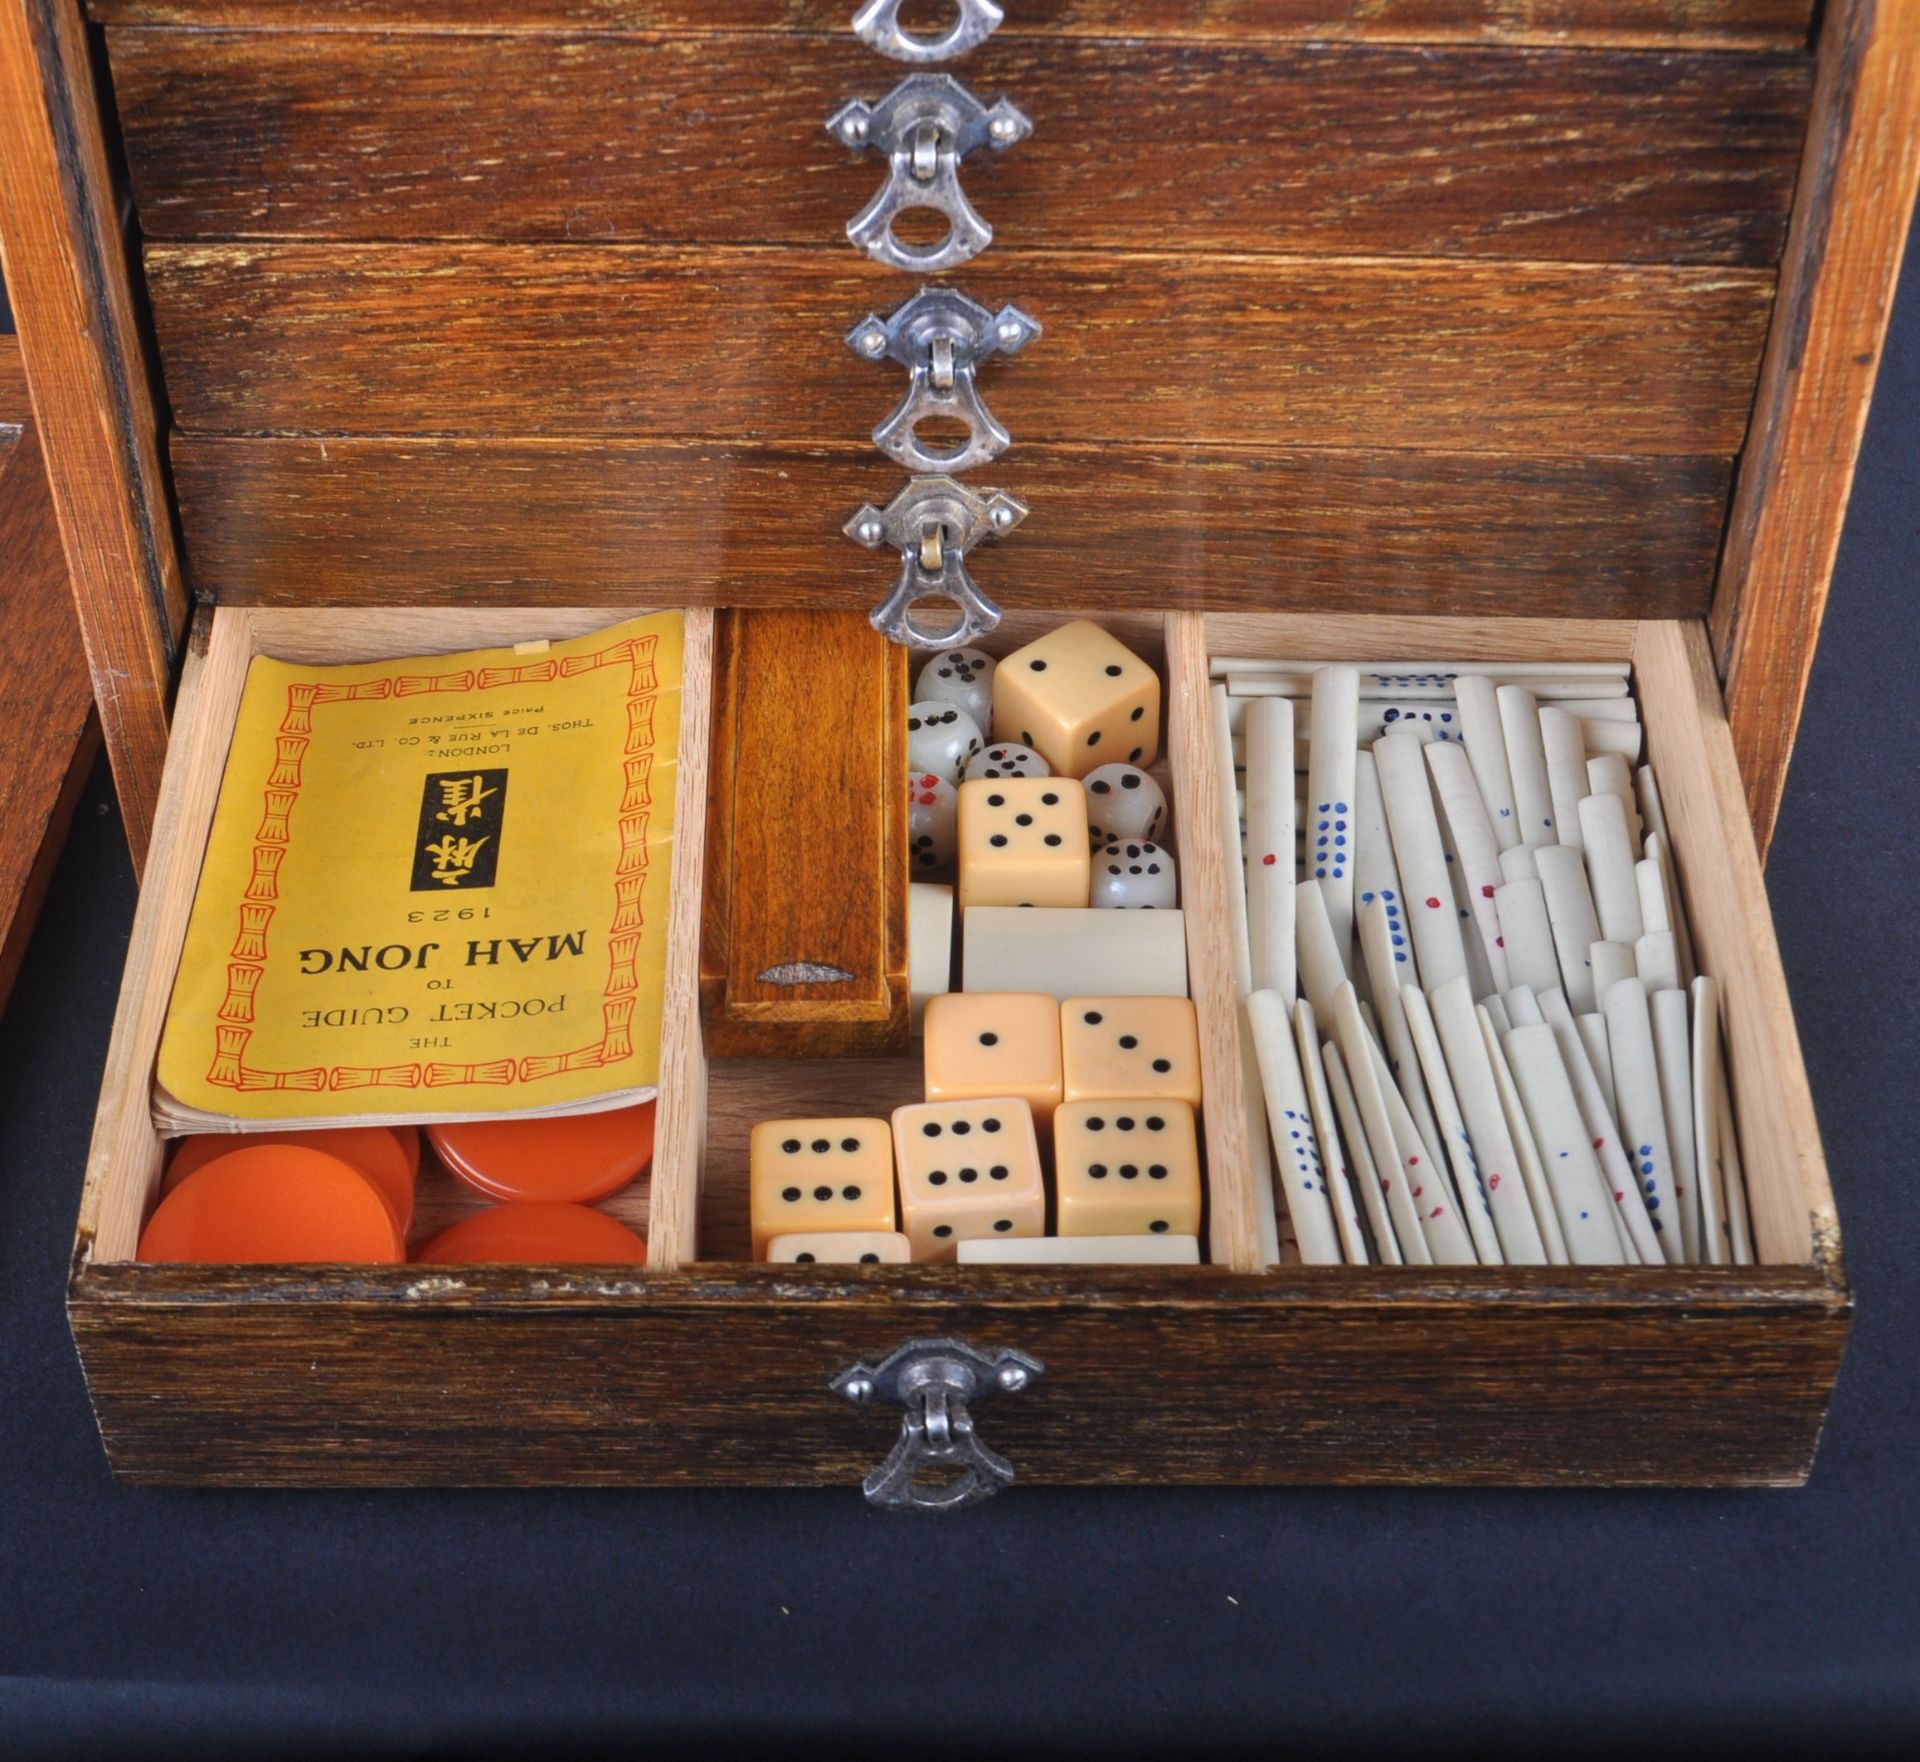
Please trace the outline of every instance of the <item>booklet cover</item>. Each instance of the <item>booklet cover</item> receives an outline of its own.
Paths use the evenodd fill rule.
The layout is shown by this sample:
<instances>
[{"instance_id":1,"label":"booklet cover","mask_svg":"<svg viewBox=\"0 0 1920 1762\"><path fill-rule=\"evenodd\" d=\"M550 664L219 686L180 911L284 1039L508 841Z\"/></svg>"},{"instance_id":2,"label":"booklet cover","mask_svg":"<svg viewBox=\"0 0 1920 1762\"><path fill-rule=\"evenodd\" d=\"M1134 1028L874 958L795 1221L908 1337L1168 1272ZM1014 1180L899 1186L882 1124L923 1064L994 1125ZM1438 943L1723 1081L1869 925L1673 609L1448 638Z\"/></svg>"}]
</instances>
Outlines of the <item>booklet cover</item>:
<instances>
[{"instance_id":1,"label":"booklet cover","mask_svg":"<svg viewBox=\"0 0 1920 1762\"><path fill-rule=\"evenodd\" d=\"M665 612L565 641L333 667L256 658L249 669L159 1053L154 1116L165 1131L587 1112L649 1098L657 1075L681 703L681 617Z\"/></svg>"}]
</instances>

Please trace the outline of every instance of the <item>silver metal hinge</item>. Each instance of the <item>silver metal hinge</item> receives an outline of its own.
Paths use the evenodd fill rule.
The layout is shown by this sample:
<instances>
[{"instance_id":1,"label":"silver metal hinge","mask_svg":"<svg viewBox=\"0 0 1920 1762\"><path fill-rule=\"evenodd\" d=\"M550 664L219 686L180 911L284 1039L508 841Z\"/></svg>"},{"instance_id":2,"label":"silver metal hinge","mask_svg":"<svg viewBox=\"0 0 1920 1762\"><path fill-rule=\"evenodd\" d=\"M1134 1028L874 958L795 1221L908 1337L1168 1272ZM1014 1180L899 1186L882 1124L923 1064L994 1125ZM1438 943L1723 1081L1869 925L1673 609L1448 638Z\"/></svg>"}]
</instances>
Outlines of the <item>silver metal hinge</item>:
<instances>
[{"instance_id":1,"label":"silver metal hinge","mask_svg":"<svg viewBox=\"0 0 1920 1762\"><path fill-rule=\"evenodd\" d=\"M987 1447L975 1432L970 1405L997 1392L1016 1393L1027 1388L1045 1369L1036 1359L1011 1348L988 1354L956 1339L911 1340L894 1351L877 1368L857 1363L832 1379L831 1388L859 1404L883 1400L905 1407L900 1438L886 1460L862 1483L867 1500L880 1509L943 1512L964 1509L990 1497L1015 1479L1013 1465Z\"/></svg>"},{"instance_id":2,"label":"silver metal hinge","mask_svg":"<svg viewBox=\"0 0 1920 1762\"><path fill-rule=\"evenodd\" d=\"M892 413L872 432L876 447L915 473L959 473L996 459L1011 443L1010 435L985 406L976 385L978 367L995 355L1015 355L1042 332L1039 323L1009 303L997 315L957 290L926 288L884 319L871 313L850 331L846 342L853 352L867 360L891 359L909 368L909 389ZM969 430L966 441L939 451L919 438L916 427L931 418L957 422Z\"/></svg>"},{"instance_id":3,"label":"silver metal hinge","mask_svg":"<svg viewBox=\"0 0 1920 1762\"><path fill-rule=\"evenodd\" d=\"M880 263L916 273L949 270L971 259L990 244L994 232L969 202L959 182L960 162L982 145L1001 151L1030 135L1033 126L1024 113L1004 98L989 108L949 74L910 75L875 105L853 100L828 119L828 131L852 149L885 152L889 162L888 182L846 228L850 239ZM939 243L922 246L906 244L893 232L896 219L915 208L937 212L946 218L949 231Z\"/></svg>"},{"instance_id":4,"label":"silver metal hinge","mask_svg":"<svg viewBox=\"0 0 1920 1762\"><path fill-rule=\"evenodd\" d=\"M899 61L918 64L934 64L962 55L988 39L1004 20L1004 11L991 0L950 0L956 15L945 30L937 33L911 32L899 20L907 0L867 0L853 18L852 28L862 41L882 54Z\"/></svg>"},{"instance_id":5,"label":"silver metal hinge","mask_svg":"<svg viewBox=\"0 0 1920 1762\"><path fill-rule=\"evenodd\" d=\"M884 510L867 503L845 524L845 534L871 550L888 544L900 551L903 563L893 591L869 616L876 631L907 648L932 652L969 644L994 630L1001 620L1000 608L981 594L965 566L965 556L980 540L1012 531L1028 515L1026 504L1000 490L976 491L948 475L914 477ZM945 628L932 628L914 618L915 607L928 601L947 601L958 609L958 621Z\"/></svg>"}]
</instances>

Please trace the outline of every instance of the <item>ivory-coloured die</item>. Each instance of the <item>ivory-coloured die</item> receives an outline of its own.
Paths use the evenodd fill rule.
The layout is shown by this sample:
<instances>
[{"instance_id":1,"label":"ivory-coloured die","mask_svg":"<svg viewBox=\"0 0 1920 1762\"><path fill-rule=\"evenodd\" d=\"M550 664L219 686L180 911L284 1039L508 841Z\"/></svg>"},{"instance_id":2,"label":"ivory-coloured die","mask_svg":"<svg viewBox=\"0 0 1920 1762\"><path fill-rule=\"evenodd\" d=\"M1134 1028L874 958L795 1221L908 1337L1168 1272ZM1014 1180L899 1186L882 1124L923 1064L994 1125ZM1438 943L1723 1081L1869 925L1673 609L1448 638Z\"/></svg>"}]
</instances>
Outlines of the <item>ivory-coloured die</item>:
<instances>
[{"instance_id":1,"label":"ivory-coloured die","mask_svg":"<svg viewBox=\"0 0 1920 1762\"><path fill-rule=\"evenodd\" d=\"M782 1118L758 1123L751 1132L749 1146L750 1219L755 1257L764 1258L771 1239L795 1233L894 1232L896 1223L891 1135L887 1121L871 1118Z\"/></svg>"},{"instance_id":2,"label":"ivory-coloured die","mask_svg":"<svg viewBox=\"0 0 1920 1762\"><path fill-rule=\"evenodd\" d=\"M1188 1103L1163 1097L1063 1103L1054 1123L1057 1234L1063 1237L1139 1234L1197 1236L1201 1219L1202 1189L1195 1115Z\"/></svg>"},{"instance_id":3,"label":"ivory-coloured die","mask_svg":"<svg viewBox=\"0 0 1920 1762\"><path fill-rule=\"evenodd\" d=\"M892 1120L903 1224L916 1261L953 1261L959 1240L983 1237L1040 1236L1046 1229L1046 1192L1031 1111L1025 1101L1015 1097L991 1097L964 1101L911 1104L894 1110Z\"/></svg>"},{"instance_id":4,"label":"ivory-coloured die","mask_svg":"<svg viewBox=\"0 0 1920 1762\"><path fill-rule=\"evenodd\" d=\"M1059 1006L1051 994L958 992L931 999L924 1022L924 1088L927 1101L959 1100L1014 1095L1028 1102L1038 1131L1046 1130L1063 1095Z\"/></svg>"},{"instance_id":5,"label":"ivory-coloured die","mask_svg":"<svg viewBox=\"0 0 1920 1762\"><path fill-rule=\"evenodd\" d=\"M1071 778L1014 778L966 781L959 790L959 899L962 910L978 905L1084 908L1088 905L1090 860L1083 788Z\"/></svg>"},{"instance_id":6,"label":"ivory-coloured die","mask_svg":"<svg viewBox=\"0 0 1920 1762\"><path fill-rule=\"evenodd\" d=\"M1060 776L1079 778L1110 761L1149 766L1157 755L1162 695L1160 680L1153 668L1095 623L1082 619L1061 626L1002 660L994 675L993 739L1018 742L1038 751Z\"/></svg>"},{"instance_id":7,"label":"ivory-coloured die","mask_svg":"<svg viewBox=\"0 0 1920 1762\"><path fill-rule=\"evenodd\" d=\"M907 1263L912 1257L906 1235L896 1232L849 1232L801 1232L776 1236L768 1243L765 1257L769 1262L793 1264L871 1265Z\"/></svg>"},{"instance_id":8,"label":"ivory-coloured die","mask_svg":"<svg viewBox=\"0 0 1920 1762\"><path fill-rule=\"evenodd\" d=\"M1064 1100L1074 1102L1124 1098L1158 1097L1199 1105L1202 1093L1196 1013L1190 999L1152 996L1076 997L1061 1003Z\"/></svg>"}]
</instances>

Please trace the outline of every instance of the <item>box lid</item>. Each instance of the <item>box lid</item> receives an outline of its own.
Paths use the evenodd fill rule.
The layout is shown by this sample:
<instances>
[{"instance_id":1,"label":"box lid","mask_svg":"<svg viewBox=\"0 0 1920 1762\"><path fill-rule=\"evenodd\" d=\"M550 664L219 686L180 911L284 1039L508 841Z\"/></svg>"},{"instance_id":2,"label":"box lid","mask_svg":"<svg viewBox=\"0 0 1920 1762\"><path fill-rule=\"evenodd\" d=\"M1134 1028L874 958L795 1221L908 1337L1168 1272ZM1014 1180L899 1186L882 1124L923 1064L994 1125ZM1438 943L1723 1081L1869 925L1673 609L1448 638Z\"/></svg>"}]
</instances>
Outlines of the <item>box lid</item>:
<instances>
[{"instance_id":1,"label":"box lid","mask_svg":"<svg viewBox=\"0 0 1920 1762\"><path fill-rule=\"evenodd\" d=\"M990 311L1017 301L1045 333L980 379L1013 448L973 476L1035 510L976 570L1002 605L1263 606L1638 618L1708 615L1742 452L1742 498L1772 496L1775 430L1804 414L1814 505L1789 513L1822 583L1912 188L1915 8L1845 3L1814 17L1808 0L1558 0L1516 25L1507 6L1351 8L1322 0L1210 7L1093 3L1030 8L955 67L985 102L1017 102L1035 131L965 161L961 180L997 238L951 278ZM446 0L362 0L321 20L305 0L96 0L144 255L137 269L173 423L166 435L186 574L200 597L240 602L693 603L863 608L884 595L888 565L850 550L838 530L857 507L888 502L902 475L867 439L903 390L904 369L847 352L848 328L894 310L919 282L864 258L842 236L885 172L823 126L851 98L878 102L903 72L852 37L835 7L698 9L681 0L506 0L475 14ZM1755 621L1762 673L1782 651L1795 704L1819 597L1779 586L1786 634ZM1745 554L1715 619L1727 670L1740 662ZM71 42L39 45L85 111ZM1842 290L1831 325L1806 329L1809 291ZM109 209L103 129L92 200Z\"/></svg>"}]
</instances>

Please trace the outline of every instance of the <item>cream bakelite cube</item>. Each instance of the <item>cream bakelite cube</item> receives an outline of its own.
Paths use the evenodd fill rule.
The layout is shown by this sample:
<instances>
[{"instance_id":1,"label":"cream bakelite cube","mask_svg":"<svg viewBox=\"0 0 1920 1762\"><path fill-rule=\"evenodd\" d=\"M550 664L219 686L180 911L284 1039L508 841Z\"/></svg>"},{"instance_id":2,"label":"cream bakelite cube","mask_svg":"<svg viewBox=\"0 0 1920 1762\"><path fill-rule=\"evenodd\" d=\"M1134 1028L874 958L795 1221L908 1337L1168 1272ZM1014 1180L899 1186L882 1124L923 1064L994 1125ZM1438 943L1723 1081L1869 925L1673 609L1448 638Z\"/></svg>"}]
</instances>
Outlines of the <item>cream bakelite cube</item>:
<instances>
[{"instance_id":1,"label":"cream bakelite cube","mask_svg":"<svg viewBox=\"0 0 1920 1762\"><path fill-rule=\"evenodd\" d=\"M953 1261L960 1239L1040 1236L1046 1231L1046 1192L1031 1109L1018 1097L992 1097L966 1101L913 1104L894 1110L892 1119L903 1223L916 1261Z\"/></svg>"},{"instance_id":2,"label":"cream bakelite cube","mask_svg":"<svg viewBox=\"0 0 1920 1762\"><path fill-rule=\"evenodd\" d=\"M959 792L959 902L963 911L972 906L1087 908L1090 885L1090 855L1083 786L1070 778L1009 778L963 782Z\"/></svg>"},{"instance_id":3,"label":"cream bakelite cube","mask_svg":"<svg viewBox=\"0 0 1920 1762\"><path fill-rule=\"evenodd\" d=\"M1038 1131L1045 1131L1063 1095L1059 1006L1049 993L957 993L931 999L924 1022L924 1093L927 1101L950 1101L1012 1095L1028 1102Z\"/></svg>"},{"instance_id":4,"label":"cream bakelite cube","mask_svg":"<svg viewBox=\"0 0 1920 1762\"><path fill-rule=\"evenodd\" d=\"M772 1238L799 1233L895 1232L896 1226L891 1132L887 1120L835 1117L771 1120L757 1124L749 1137L749 1168L751 1228L755 1258L765 1258Z\"/></svg>"},{"instance_id":5,"label":"cream bakelite cube","mask_svg":"<svg viewBox=\"0 0 1920 1762\"><path fill-rule=\"evenodd\" d=\"M765 1256L769 1262L791 1264L901 1264L911 1260L910 1246L905 1235L895 1232L815 1232L783 1234L770 1239Z\"/></svg>"},{"instance_id":6,"label":"cream bakelite cube","mask_svg":"<svg viewBox=\"0 0 1920 1762\"><path fill-rule=\"evenodd\" d=\"M1183 1101L1159 1098L1064 1103L1055 1116L1054 1128L1057 1234L1062 1237L1144 1234L1197 1237L1201 1220L1202 1188L1194 1110Z\"/></svg>"},{"instance_id":7,"label":"cream bakelite cube","mask_svg":"<svg viewBox=\"0 0 1920 1762\"><path fill-rule=\"evenodd\" d=\"M1200 1106L1202 1095L1197 1019L1190 999L1158 996L1112 996L1070 998L1060 1005L1064 1100L1087 1101L1114 1098L1164 1097Z\"/></svg>"},{"instance_id":8,"label":"cream bakelite cube","mask_svg":"<svg viewBox=\"0 0 1920 1762\"><path fill-rule=\"evenodd\" d=\"M1079 778L1112 761L1146 767L1157 757L1162 697L1161 683L1156 671L1095 623L1082 620L1065 624L1002 660L994 675L993 731L996 741L1017 741L1039 752L1061 777Z\"/></svg>"}]
</instances>

